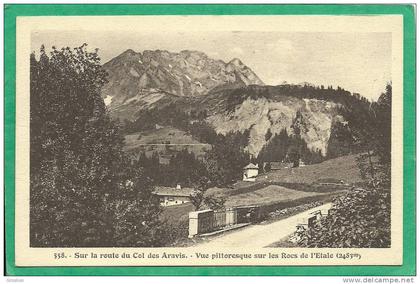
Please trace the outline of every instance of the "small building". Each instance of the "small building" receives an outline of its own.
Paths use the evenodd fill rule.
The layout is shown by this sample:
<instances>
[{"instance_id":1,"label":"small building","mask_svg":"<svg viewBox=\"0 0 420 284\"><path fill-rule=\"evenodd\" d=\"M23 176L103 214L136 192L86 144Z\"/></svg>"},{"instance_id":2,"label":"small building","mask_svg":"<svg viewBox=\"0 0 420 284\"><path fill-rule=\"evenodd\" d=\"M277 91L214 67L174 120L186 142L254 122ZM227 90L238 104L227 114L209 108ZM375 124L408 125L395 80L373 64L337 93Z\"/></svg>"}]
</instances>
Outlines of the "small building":
<instances>
[{"instance_id":1,"label":"small building","mask_svg":"<svg viewBox=\"0 0 420 284\"><path fill-rule=\"evenodd\" d=\"M257 178L258 172L259 170L258 165L256 165L252 163L251 163L244 167L243 170L243 181L255 181L256 176Z\"/></svg>"},{"instance_id":2,"label":"small building","mask_svg":"<svg viewBox=\"0 0 420 284\"><path fill-rule=\"evenodd\" d=\"M155 124L155 129L158 130L164 128L164 126L157 124Z\"/></svg>"},{"instance_id":3,"label":"small building","mask_svg":"<svg viewBox=\"0 0 420 284\"><path fill-rule=\"evenodd\" d=\"M163 206L169 206L182 204L186 203L191 202L190 195L192 194L193 190L192 188L183 188L182 189L180 185L175 186L177 187L169 187L159 186L155 187L155 189L153 193L158 196L160 200L160 204Z\"/></svg>"},{"instance_id":4,"label":"small building","mask_svg":"<svg viewBox=\"0 0 420 284\"><path fill-rule=\"evenodd\" d=\"M299 159L299 167L303 167L306 165L303 160L302 162L302 159Z\"/></svg>"}]
</instances>

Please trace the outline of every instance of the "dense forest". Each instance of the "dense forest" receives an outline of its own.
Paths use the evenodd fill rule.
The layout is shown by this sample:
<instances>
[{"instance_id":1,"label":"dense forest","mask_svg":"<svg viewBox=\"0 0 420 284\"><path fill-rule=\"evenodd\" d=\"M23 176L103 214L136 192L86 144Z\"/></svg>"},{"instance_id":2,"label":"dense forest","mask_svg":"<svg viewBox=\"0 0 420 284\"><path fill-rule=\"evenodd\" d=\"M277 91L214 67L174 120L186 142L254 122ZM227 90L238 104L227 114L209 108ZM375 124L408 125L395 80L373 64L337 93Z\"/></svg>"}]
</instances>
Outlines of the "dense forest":
<instances>
[{"instance_id":1,"label":"dense forest","mask_svg":"<svg viewBox=\"0 0 420 284\"><path fill-rule=\"evenodd\" d=\"M306 164L313 164L321 162L325 159L320 151L311 151L308 147L306 143L302 138L291 135L288 135L286 129L283 129L279 134L275 134L263 148L259 154L257 161L262 162L276 162L281 161L294 164L294 166L298 166L299 158Z\"/></svg>"},{"instance_id":2,"label":"dense forest","mask_svg":"<svg viewBox=\"0 0 420 284\"><path fill-rule=\"evenodd\" d=\"M338 103L347 108L355 108L361 105L369 105L370 103L366 98L357 93L352 93L338 86L334 89L333 86L328 86L326 89L323 85L319 86L315 86L307 84L303 85L283 84L284 85L270 86L263 86L251 85L238 88L219 91L218 93L227 97L228 99L228 105L227 110L233 110L235 106L242 104L246 99L252 99L265 98L269 100L277 100L285 96L303 99L314 99L331 101L337 103Z\"/></svg>"},{"instance_id":3,"label":"dense forest","mask_svg":"<svg viewBox=\"0 0 420 284\"><path fill-rule=\"evenodd\" d=\"M133 165L137 166L144 169L146 175L151 178L154 184L174 187L177 183L189 187L199 187L203 185L204 180L206 187L228 185L242 178L242 168L250 161L249 156L245 149L249 133L236 132L225 135L219 134L215 136L211 150L207 151L204 157L200 159L191 152L185 149L173 155L167 165L159 163L159 156L155 152L151 157L147 157L143 152L138 158L133 157Z\"/></svg>"}]
</instances>

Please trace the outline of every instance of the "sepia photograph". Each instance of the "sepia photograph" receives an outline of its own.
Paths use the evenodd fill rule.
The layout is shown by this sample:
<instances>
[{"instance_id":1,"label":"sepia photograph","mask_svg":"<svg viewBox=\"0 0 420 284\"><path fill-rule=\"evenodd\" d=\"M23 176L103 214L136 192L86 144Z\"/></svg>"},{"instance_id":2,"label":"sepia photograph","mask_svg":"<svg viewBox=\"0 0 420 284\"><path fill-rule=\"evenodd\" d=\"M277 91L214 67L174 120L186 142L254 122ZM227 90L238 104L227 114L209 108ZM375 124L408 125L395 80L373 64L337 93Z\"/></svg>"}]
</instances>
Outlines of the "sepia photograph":
<instances>
[{"instance_id":1,"label":"sepia photograph","mask_svg":"<svg viewBox=\"0 0 420 284\"><path fill-rule=\"evenodd\" d=\"M31 201L30 229L31 247L176 246L241 246L364 247L389 247L391 243L390 226L391 112L392 90L390 33L326 33L224 32L153 34L114 33L35 31L32 35L32 47L30 72L31 126L30 163Z\"/></svg>"},{"instance_id":2,"label":"sepia photograph","mask_svg":"<svg viewBox=\"0 0 420 284\"><path fill-rule=\"evenodd\" d=\"M21 125L17 134L23 145L17 168L22 170L17 188L19 210L16 215L17 258L21 265L137 265L261 265L402 264L402 33L401 18L397 16L363 17L253 16L133 16L129 17L21 17L17 24L18 44L18 102Z\"/></svg>"}]
</instances>

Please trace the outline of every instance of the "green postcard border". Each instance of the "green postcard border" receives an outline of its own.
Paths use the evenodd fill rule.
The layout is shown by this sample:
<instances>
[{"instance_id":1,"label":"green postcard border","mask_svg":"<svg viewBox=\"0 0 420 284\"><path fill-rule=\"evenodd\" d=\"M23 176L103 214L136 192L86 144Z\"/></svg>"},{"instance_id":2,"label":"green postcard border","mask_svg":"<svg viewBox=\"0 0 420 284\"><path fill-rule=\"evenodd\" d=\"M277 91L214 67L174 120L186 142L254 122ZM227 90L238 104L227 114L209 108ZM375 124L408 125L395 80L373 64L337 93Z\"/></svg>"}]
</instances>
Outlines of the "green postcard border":
<instances>
[{"instance_id":1,"label":"green postcard border","mask_svg":"<svg viewBox=\"0 0 420 284\"><path fill-rule=\"evenodd\" d=\"M172 275L185 276L199 275L203 276L242 275L254 276L259 275L272 276L276 275L305 276L407 276L416 274L416 199L415 186L416 182L415 169L416 121L415 86L416 68L415 6L406 4L402 5L316 5L296 4L278 5L274 4L260 5L222 4L109 4L4 4L4 11L4 115L4 136L5 232L6 274L10 276L63 275L81 276L86 275L152 275L168 276ZM404 93L404 156L403 261L402 266L326 266L322 267L306 266L271 266L175 267L16 267L15 262L14 224L15 212L15 124L16 28L16 16L121 15L290 15L367 15L402 14L404 21L404 53L403 57L404 79L403 83Z\"/></svg>"}]
</instances>

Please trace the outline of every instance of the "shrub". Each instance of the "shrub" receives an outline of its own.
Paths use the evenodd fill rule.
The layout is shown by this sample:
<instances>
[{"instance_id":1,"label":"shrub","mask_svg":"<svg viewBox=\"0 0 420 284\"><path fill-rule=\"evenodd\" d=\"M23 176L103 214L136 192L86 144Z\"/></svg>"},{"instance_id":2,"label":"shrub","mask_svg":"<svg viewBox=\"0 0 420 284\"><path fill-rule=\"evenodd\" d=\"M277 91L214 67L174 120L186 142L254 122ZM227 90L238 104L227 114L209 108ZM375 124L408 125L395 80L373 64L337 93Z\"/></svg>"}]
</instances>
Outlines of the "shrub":
<instances>
[{"instance_id":1,"label":"shrub","mask_svg":"<svg viewBox=\"0 0 420 284\"><path fill-rule=\"evenodd\" d=\"M391 226L390 209L391 202L390 195L390 191L382 188L369 188L365 189L359 188L355 188L345 195L337 198L334 203L329 215L323 218L320 222L301 234L300 246L311 247L370 247L379 248L390 247L390 230Z\"/></svg>"}]
</instances>

